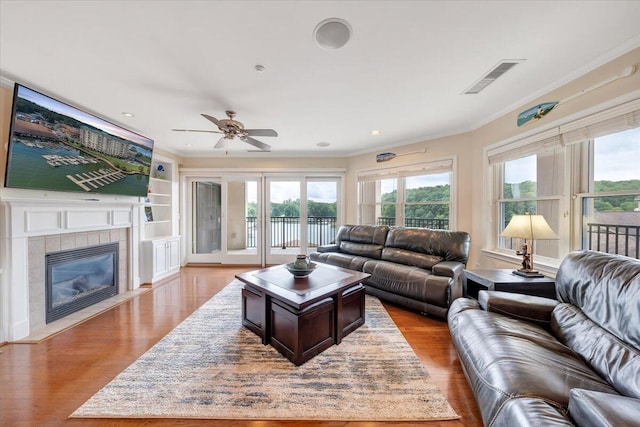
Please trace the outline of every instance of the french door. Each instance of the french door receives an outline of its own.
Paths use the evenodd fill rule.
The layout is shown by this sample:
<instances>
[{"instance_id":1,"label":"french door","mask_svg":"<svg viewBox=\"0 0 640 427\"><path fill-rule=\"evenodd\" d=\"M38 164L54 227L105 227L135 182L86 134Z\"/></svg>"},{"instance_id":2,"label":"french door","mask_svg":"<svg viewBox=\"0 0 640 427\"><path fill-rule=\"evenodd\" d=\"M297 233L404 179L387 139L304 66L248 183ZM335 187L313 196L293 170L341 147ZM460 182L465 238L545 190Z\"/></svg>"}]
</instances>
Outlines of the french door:
<instances>
[{"instance_id":1,"label":"french door","mask_svg":"<svg viewBox=\"0 0 640 427\"><path fill-rule=\"evenodd\" d=\"M262 255L261 190L261 177L224 176L223 177L205 177L191 178L187 180L187 204L190 208L187 223L187 263L262 264Z\"/></svg>"},{"instance_id":2,"label":"french door","mask_svg":"<svg viewBox=\"0 0 640 427\"><path fill-rule=\"evenodd\" d=\"M266 213L265 240L267 247L265 251L265 264L278 264L292 262L298 254L307 254L315 250L317 246L332 242L336 234L337 226L340 222L339 196L341 192L341 179L337 177L326 177L308 176L304 177L268 176L265 183L266 198L268 202L264 209Z\"/></svg>"},{"instance_id":3,"label":"french door","mask_svg":"<svg viewBox=\"0 0 640 427\"><path fill-rule=\"evenodd\" d=\"M340 176L295 176L283 174L244 176L231 175L187 178L185 182L187 224L185 229L187 249L186 256L187 263L210 263L268 265L292 262L298 253L311 253L319 245L331 243L336 236L337 227L341 220L339 207L342 181Z\"/></svg>"}]
</instances>

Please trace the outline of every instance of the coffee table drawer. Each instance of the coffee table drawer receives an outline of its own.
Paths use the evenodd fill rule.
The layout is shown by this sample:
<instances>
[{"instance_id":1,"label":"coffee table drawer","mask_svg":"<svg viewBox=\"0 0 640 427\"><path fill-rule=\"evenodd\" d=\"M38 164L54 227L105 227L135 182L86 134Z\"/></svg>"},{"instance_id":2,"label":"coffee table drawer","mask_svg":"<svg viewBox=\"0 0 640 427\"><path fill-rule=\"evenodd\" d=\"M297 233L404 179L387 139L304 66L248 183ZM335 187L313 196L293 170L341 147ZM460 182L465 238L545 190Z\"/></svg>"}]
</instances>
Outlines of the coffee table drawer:
<instances>
[{"instance_id":1,"label":"coffee table drawer","mask_svg":"<svg viewBox=\"0 0 640 427\"><path fill-rule=\"evenodd\" d=\"M326 298L302 310L298 310L279 301L272 299L270 311L271 345L296 365L300 365L331 346L336 342L335 331L335 306L332 298Z\"/></svg>"},{"instance_id":2,"label":"coffee table drawer","mask_svg":"<svg viewBox=\"0 0 640 427\"><path fill-rule=\"evenodd\" d=\"M242 324L250 330L262 338L264 344L267 344L266 329L266 295L262 293L245 288L242 289Z\"/></svg>"},{"instance_id":3,"label":"coffee table drawer","mask_svg":"<svg viewBox=\"0 0 640 427\"><path fill-rule=\"evenodd\" d=\"M344 291L342 295L342 309L338 310L340 318L338 321L339 327L337 343L340 343L342 339L365 323L365 289L363 285L360 284Z\"/></svg>"}]
</instances>

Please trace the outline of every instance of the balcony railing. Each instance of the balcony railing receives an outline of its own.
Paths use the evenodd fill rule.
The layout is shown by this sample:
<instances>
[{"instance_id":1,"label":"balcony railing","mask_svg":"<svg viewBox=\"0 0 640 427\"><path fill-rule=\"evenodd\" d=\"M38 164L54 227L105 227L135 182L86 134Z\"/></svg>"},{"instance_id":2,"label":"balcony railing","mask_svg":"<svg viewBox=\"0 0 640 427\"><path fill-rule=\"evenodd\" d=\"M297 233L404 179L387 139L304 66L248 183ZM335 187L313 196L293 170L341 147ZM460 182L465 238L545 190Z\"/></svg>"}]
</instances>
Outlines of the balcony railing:
<instances>
[{"instance_id":1,"label":"balcony railing","mask_svg":"<svg viewBox=\"0 0 640 427\"><path fill-rule=\"evenodd\" d=\"M405 218L405 222L404 226L409 227L419 227L435 229L449 230L449 219L423 218ZM378 225L387 225L391 226L396 225L396 217L378 217Z\"/></svg>"},{"instance_id":2,"label":"balcony railing","mask_svg":"<svg viewBox=\"0 0 640 427\"><path fill-rule=\"evenodd\" d=\"M270 217L271 237L270 247L276 247L284 249L294 247L300 247L300 217L283 216L279 217ZM337 232L336 217L307 217L307 239L309 248L333 243ZM405 218L405 226L410 227L423 227L435 229L449 229L449 219L421 218ZM257 217L246 217L247 231L247 247L256 247L257 237ZM378 225L395 225L395 218L391 217L378 217Z\"/></svg>"},{"instance_id":3,"label":"balcony railing","mask_svg":"<svg viewBox=\"0 0 640 427\"><path fill-rule=\"evenodd\" d=\"M588 249L613 254L619 254L638 259L640 259L640 225L621 225L607 224L587 223L587 243Z\"/></svg>"},{"instance_id":4,"label":"balcony railing","mask_svg":"<svg viewBox=\"0 0 640 427\"><path fill-rule=\"evenodd\" d=\"M271 239L270 246L284 249L292 247L300 247L300 217L282 216L280 217L271 217L270 220ZM314 217L307 217L307 239L309 248L332 243L336 235L336 217ZM247 231L247 247L256 247L257 236L256 217L246 217Z\"/></svg>"}]
</instances>

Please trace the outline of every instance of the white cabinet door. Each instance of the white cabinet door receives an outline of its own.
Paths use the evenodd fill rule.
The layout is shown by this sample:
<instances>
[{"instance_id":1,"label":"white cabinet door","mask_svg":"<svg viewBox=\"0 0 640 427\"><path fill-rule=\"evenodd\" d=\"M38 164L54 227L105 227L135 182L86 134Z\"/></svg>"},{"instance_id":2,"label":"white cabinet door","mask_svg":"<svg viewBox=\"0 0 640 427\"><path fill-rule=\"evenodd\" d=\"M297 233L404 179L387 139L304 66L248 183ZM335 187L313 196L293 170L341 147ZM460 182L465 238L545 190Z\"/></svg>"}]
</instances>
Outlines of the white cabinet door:
<instances>
[{"instance_id":1,"label":"white cabinet door","mask_svg":"<svg viewBox=\"0 0 640 427\"><path fill-rule=\"evenodd\" d=\"M166 250L167 256L167 270L175 270L179 269L180 265L180 238L169 238L166 244L167 245Z\"/></svg>"},{"instance_id":2,"label":"white cabinet door","mask_svg":"<svg viewBox=\"0 0 640 427\"><path fill-rule=\"evenodd\" d=\"M167 263L167 244L166 240L161 240L153 242L153 276L156 277L164 273L168 270Z\"/></svg>"},{"instance_id":3,"label":"white cabinet door","mask_svg":"<svg viewBox=\"0 0 640 427\"><path fill-rule=\"evenodd\" d=\"M141 279L142 283L151 284L179 272L181 260L180 255L180 236L142 241L142 258Z\"/></svg>"}]
</instances>

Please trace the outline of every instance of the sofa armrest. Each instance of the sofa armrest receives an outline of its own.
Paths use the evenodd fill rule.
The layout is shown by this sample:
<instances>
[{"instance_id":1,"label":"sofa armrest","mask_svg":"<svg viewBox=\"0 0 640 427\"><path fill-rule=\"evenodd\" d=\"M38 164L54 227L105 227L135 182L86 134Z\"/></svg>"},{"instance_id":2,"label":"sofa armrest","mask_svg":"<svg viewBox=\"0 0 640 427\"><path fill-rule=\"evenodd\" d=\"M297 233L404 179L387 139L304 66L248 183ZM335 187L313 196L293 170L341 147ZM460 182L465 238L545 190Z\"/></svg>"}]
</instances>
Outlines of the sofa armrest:
<instances>
[{"instance_id":1,"label":"sofa armrest","mask_svg":"<svg viewBox=\"0 0 640 427\"><path fill-rule=\"evenodd\" d=\"M442 261L432 267L432 274L439 276L451 277L453 281L450 297L452 301L462 296L463 290L463 282L464 278L463 273L465 266L463 263L455 261Z\"/></svg>"},{"instance_id":2,"label":"sofa armrest","mask_svg":"<svg viewBox=\"0 0 640 427\"><path fill-rule=\"evenodd\" d=\"M570 394L568 407L570 416L576 424L582 427L628 426L636 425L640 419L640 399L613 394L582 389L571 389Z\"/></svg>"},{"instance_id":3,"label":"sofa armrest","mask_svg":"<svg viewBox=\"0 0 640 427\"><path fill-rule=\"evenodd\" d=\"M455 279L461 275L465 267L462 263L454 261L443 261L431 267L433 274L440 276L445 276L450 277Z\"/></svg>"},{"instance_id":4,"label":"sofa armrest","mask_svg":"<svg viewBox=\"0 0 640 427\"><path fill-rule=\"evenodd\" d=\"M316 251L321 253L328 252L339 252L339 246L334 244L330 244L332 245L322 245L317 247L316 250Z\"/></svg>"},{"instance_id":5,"label":"sofa armrest","mask_svg":"<svg viewBox=\"0 0 640 427\"><path fill-rule=\"evenodd\" d=\"M557 300L546 298L515 293L496 291L480 291L478 298L479 304L484 310L498 313L539 325L548 330L550 329L551 315L554 309L559 303Z\"/></svg>"}]
</instances>

